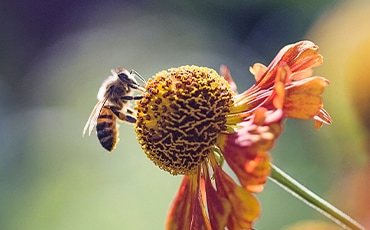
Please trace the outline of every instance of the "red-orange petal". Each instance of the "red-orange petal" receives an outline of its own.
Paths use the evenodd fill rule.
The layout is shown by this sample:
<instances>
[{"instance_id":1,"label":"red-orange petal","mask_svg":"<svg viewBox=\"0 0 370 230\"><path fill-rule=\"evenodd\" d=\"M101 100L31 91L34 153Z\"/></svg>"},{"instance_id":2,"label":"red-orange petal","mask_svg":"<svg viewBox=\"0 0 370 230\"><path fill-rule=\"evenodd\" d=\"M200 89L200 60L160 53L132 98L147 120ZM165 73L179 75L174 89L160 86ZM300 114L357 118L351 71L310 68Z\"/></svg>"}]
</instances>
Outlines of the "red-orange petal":
<instances>
[{"instance_id":1,"label":"red-orange petal","mask_svg":"<svg viewBox=\"0 0 370 230\"><path fill-rule=\"evenodd\" d=\"M220 230L224 229L227 223L229 216L231 212L231 205L230 201L226 198L221 196L215 189L212 184L208 175L206 179L205 177L205 182L207 202L208 212L212 229L215 230Z\"/></svg>"},{"instance_id":2,"label":"red-orange petal","mask_svg":"<svg viewBox=\"0 0 370 230\"><path fill-rule=\"evenodd\" d=\"M289 45L285 46L278 54L275 59L279 63L283 62L287 63L290 68L291 68L292 72L300 71L318 66L322 64L323 60L322 56L319 53L319 47L312 42L305 40L307 41L302 41Z\"/></svg>"},{"instance_id":3,"label":"red-orange petal","mask_svg":"<svg viewBox=\"0 0 370 230\"><path fill-rule=\"evenodd\" d=\"M267 68L263 75L260 70L256 79L260 79L256 84L256 86L263 89L271 87L273 85L278 69L283 65L288 65L290 69L293 73L303 71L317 66L321 64L323 60L322 56L318 53L319 49L315 44L309 41L302 41L286 46L279 51L279 52Z\"/></svg>"},{"instance_id":4,"label":"red-orange petal","mask_svg":"<svg viewBox=\"0 0 370 230\"><path fill-rule=\"evenodd\" d=\"M247 190L251 192L256 193L263 191L263 187L266 182L267 177L270 173L270 166L269 164L270 160L269 153L261 151L256 153L257 152L246 152L249 150L245 149L242 151L234 151L229 154L224 154L225 159L230 167L234 172L237 176L240 182ZM227 151L227 149L224 150Z\"/></svg>"},{"instance_id":5,"label":"red-orange petal","mask_svg":"<svg viewBox=\"0 0 370 230\"><path fill-rule=\"evenodd\" d=\"M243 186L251 192L261 192L268 176L270 172L270 157L267 151L272 148L275 140L279 135L282 129L283 112L280 110L273 112L267 111L263 108L258 108L255 113L255 117L251 116L252 120L247 121L237 124L242 126L238 131L230 134L221 134L217 143L221 149L226 161L230 167L235 173Z\"/></svg>"},{"instance_id":6,"label":"red-orange petal","mask_svg":"<svg viewBox=\"0 0 370 230\"><path fill-rule=\"evenodd\" d=\"M248 229L252 228L254 221L259 217L260 213L260 206L257 199L250 193L242 187L237 185L218 165L214 169L216 185L218 193L229 201L231 205L231 212L228 219L227 224L228 229Z\"/></svg>"},{"instance_id":7,"label":"red-orange petal","mask_svg":"<svg viewBox=\"0 0 370 230\"><path fill-rule=\"evenodd\" d=\"M182 181L178 192L175 197L174 201L171 206L166 222L166 229L171 230L180 230L211 229L210 224L203 205L201 200L198 179L198 175L192 175L190 176L184 176Z\"/></svg>"},{"instance_id":8,"label":"red-orange petal","mask_svg":"<svg viewBox=\"0 0 370 230\"><path fill-rule=\"evenodd\" d=\"M198 196L194 198L192 217L191 230L211 230L211 226L203 203L202 204L202 199L199 193ZM181 228L176 228L179 229Z\"/></svg>"},{"instance_id":9,"label":"red-orange petal","mask_svg":"<svg viewBox=\"0 0 370 230\"><path fill-rule=\"evenodd\" d=\"M191 210L190 205L192 194L191 195L190 184L190 180L188 176L184 176L183 178L179 189L171 206L168 217L167 218L166 225L166 229L170 230L174 230L181 226L185 229L190 229L191 223Z\"/></svg>"}]
</instances>

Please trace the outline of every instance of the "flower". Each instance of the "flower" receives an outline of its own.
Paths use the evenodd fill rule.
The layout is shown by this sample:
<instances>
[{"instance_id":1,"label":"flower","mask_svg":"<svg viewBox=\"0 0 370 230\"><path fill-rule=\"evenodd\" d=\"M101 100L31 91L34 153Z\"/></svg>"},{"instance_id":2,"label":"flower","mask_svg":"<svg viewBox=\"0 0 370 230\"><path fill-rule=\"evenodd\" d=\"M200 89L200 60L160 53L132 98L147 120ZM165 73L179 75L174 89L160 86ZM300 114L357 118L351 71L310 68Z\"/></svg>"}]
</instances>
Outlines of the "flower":
<instances>
[{"instance_id":1,"label":"flower","mask_svg":"<svg viewBox=\"0 0 370 230\"><path fill-rule=\"evenodd\" d=\"M273 147L275 141L282 131L283 120L287 117L315 120L318 128L323 123L330 124L331 120L328 114L323 108L322 100L320 96L328 82L325 78L311 76L312 68L322 63L322 57L318 52L318 47L310 41L302 41L283 48L268 67L257 63L250 68L257 82L251 88L240 94L236 94L236 86L227 67L221 66L222 77L214 70L205 67L191 66L183 66L160 72L147 81L144 98L136 103L137 121L135 125L138 140L147 156L160 168L174 175L184 175L180 188L170 209L166 224L166 229L250 229L260 214L260 206L254 194L262 191L270 170L270 156L268 151ZM239 183L235 182L222 168L224 159L238 178Z\"/></svg>"}]
</instances>

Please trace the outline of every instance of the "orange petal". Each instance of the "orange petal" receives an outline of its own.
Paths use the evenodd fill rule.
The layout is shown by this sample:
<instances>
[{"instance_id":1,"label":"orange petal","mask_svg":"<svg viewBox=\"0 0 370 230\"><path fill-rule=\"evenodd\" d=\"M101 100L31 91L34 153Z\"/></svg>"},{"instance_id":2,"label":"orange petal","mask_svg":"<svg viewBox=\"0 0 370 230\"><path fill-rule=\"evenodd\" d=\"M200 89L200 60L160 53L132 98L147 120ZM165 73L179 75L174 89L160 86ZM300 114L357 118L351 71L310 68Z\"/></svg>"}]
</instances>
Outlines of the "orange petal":
<instances>
[{"instance_id":1,"label":"orange petal","mask_svg":"<svg viewBox=\"0 0 370 230\"><path fill-rule=\"evenodd\" d=\"M293 82L292 85L288 86L286 90L286 96L283 109L286 116L288 117L304 119L311 119L315 116L319 114L323 106L322 101L321 95L328 81L324 78L320 77L312 77L297 81Z\"/></svg>"},{"instance_id":2,"label":"orange petal","mask_svg":"<svg viewBox=\"0 0 370 230\"><path fill-rule=\"evenodd\" d=\"M332 122L332 120L330 116L325 109L321 108L318 115L314 116L315 122L315 126L318 130L321 127L323 123L327 124L331 124Z\"/></svg>"},{"instance_id":3,"label":"orange petal","mask_svg":"<svg viewBox=\"0 0 370 230\"><path fill-rule=\"evenodd\" d=\"M322 56L318 53L320 48L312 42L305 40L307 41L302 41L289 45L285 46L279 53L276 59L280 62L286 62L293 72L301 71L306 69L311 68L318 66L322 64L323 60Z\"/></svg>"},{"instance_id":4,"label":"orange petal","mask_svg":"<svg viewBox=\"0 0 370 230\"><path fill-rule=\"evenodd\" d=\"M250 71L254 76L257 83L266 72L267 71L267 67L264 65L260 63L255 63L254 65L249 68Z\"/></svg>"},{"instance_id":5,"label":"orange petal","mask_svg":"<svg viewBox=\"0 0 370 230\"><path fill-rule=\"evenodd\" d=\"M224 197L223 197L219 194L217 192L214 188L211 181L210 180L208 176L205 180L205 183L207 195L207 202L208 212L212 229L224 229L227 223L229 216L231 212L231 203Z\"/></svg>"},{"instance_id":6,"label":"orange petal","mask_svg":"<svg viewBox=\"0 0 370 230\"><path fill-rule=\"evenodd\" d=\"M305 69L305 70L292 73L290 77L292 81L296 81L304 79L312 76L313 72L313 70L311 69Z\"/></svg>"},{"instance_id":7,"label":"orange petal","mask_svg":"<svg viewBox=\"0 0 370 230\"><path fill-rule=\"evenodd\" d=\"M235 173L239 179L241 184L251 192L261 192L268 176L270 172L270 157L267 151L272 148L275 140L279 135L282 129L282 124L283 114L281 110L278 110L274 112L267 111L262 108L258 108L255 113L257 115L251 120L240 123L237 125L243 126L236 132L229 134L220 135L217 143L221 149L226 161L230 167ZM264 117L260 113L264 111L265 112Z\"/></svg>"},{"instance_id":8,"label":"orange petal","mask_svg":"<svg viewBox=\"0 0 370 230\"><path fill-rule=\"evenodd\" d=\"M238 154L237 156L225 155L225 158L228 164L237 176L242 185L249 191L255 193L262 192L265 182L266 184L267 177L270 173L270 164L269 166L270 158L268 152L253 153L254 157L248 158L248 154L243 151L243 153L235 152L231 154Z\"/></svg>"},{"instance_id":9,"label":"orange petal","mask_svg":"<svg viewBox=\"0 0 370 230\"><path fill-rule=\"evenodd\" d=\"M252 226L254 221L259 217L260 213L260 207L258 202L256 198L250 193L242 187L238 186L219 166L214 167L215 179L218 193L229 201L231 205L231 212L228 219L227 224L228 229L250 229Z\"/></svg>"},{"instance_id":10,"label":"orange petal","mask_svg":"<svg viewBox=\"0 0 370 230\"><path fill-rule=\"evenodd\" d=\"M276 82L275 84L275 88L274 89L276 94L273 98L273 104L276 109L282 109L284 105L285 94L284 83L280 82Z\"/></svg>"},{"instance_id":11,"label":"orange petal","mask_svg":"<svg viewBox=\"0 0 370 230\"><path fill-rule=\"evenodd\" d=\"M256 84L259 88L263 88L263 89L271 87L273 85L278 69L283 65L288 65L292 72L300 72L312 68L321 64L323 60L321 55L318 53L319 49L315 44L309 41L303 41L288 45L281 49L277 55L270 64L265 72L262 76L256 77L260 80Z\"/></svg>"},{"instance_id":12,"label":"orange petal","mask_svg":"<svg viewBox=\"0 0 370 230\"><path fill-rule=\"evenodd\" d=\"M190 180L188 176L184 176L184 177L181 183L180 188L177 194L176 195L171 207L170 210L166 223L166 229L171 230L179 229L178 228L179 226L183 226L183 229L190 229L191 223L191 209L190 204L192 195L190 189Z\"/></svg>"},{"instance_id":13,"label":"orange petal","mask_svg":"<svg viewBox=\"0 0 370 230\"><path fill-rule=\"evenodd\" d=\"M166 229L171 230L178 230L201 229L210 229L210 225L204 207L201 200L197 175L190 176L184 176L179 189L172 204L166 223Z\"/></svg>"},{"instance_id":14,"label":"orange petal","mask_svg":"<svg viewBox=\"0 0 370 230\"><path fill-rule=\"evenodd\" d=\"M268 67L267 67L259 63L254 64L250 69L251 73L255 75L256 83L251 88L235 97L235 103L231 113L237 113L245 111L250 111L257 107L263 106L270 109L273 105L276 109L281 109L284 102L284 88L290 85L292 81L297 81L311 77L312 72L312 68L321 64L323 60L321 55L318 53L319 49L315 44L309 41L302 41L283 47ZM233 121L238 119L231 118Z\"/></svg>"},{"instance_id":15,"label":"orange petal","mask_svg":"<svg viewBox=\"0 0 370 230\"><path fill-rule=\"evenodd\" d=\"M286 65L278 69L275 83L274 88L273 104L276 109L282 109L284 104L285 96L285 86L287 83L288 77L291 73L289 67Z\"/></svg>"},{"instance_id":16,"label":"orange petal","mask_svg":"<svg viewBox=\"0 0 370 230\"><path fill-rule=\"evenodd\" d=\"M192 215L191 230L211 230L211 226L207 216L205 208L203 203L202 202L201 196L198 195L195 199L194 197L194 207ZM176 228L179 229L181 228Z\"/></svg>"}]
</instances>

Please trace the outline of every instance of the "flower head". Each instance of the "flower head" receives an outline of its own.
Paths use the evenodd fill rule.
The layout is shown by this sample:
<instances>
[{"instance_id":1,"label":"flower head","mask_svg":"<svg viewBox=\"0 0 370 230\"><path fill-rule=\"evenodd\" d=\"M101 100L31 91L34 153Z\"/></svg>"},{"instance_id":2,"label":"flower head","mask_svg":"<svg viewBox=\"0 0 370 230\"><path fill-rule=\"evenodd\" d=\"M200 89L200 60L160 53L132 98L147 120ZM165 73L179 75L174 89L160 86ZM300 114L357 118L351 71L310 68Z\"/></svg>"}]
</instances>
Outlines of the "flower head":
<instances>
[{"instance_id":1,"label":"flower head","mask_svg":"<svg viewBox=\"0 0 370 230\"><path fill-rule=\"evenodd\" d=\"M146 86L147 92L144 99L140 101L138 108L138 121L136 125L136 130L139 141L148 157L158 166L174 175L181 174L189 175L197 172L198 168L211 152L213 152L212 148L215 144L219 133L226 131L226 117L233 103L232 98L233 94L227 82L217 74L217 72L208 68L192 66L179 67L160 72L154 76L154 78L149 80Z\"/></svg>"},{"instance_id":2,"label":"flower head","mask_svg":"<svg viewBox=\"0 0 370 230\"><path fill-rule=\"evenodd\" d=\"M144 98L137 103L137 120L135 128L139 142L146 154L156 165L174 175L184 175L181 185L170 210L166 225L168 229L249 229L260 214L260 206L253 193L261 192L270 172L270 158L269 151L282 130L283 119L287 117L306 119L316 119L318 128L322 123L330 124L331 120L323 108L320 95L329 81L321 77L311 77L312 72L311 68L321 64L322 58L316 45L307 40L284 47L268 67L257 63L251 69L257 83L241 94L236 94L236 86L227 67L221 66L222 77L214 70L205 67L191 66L183 66L159 72L148 81ZM223 158L239 178L239 184L222 170Z\"/></svg>"}]
</instances>

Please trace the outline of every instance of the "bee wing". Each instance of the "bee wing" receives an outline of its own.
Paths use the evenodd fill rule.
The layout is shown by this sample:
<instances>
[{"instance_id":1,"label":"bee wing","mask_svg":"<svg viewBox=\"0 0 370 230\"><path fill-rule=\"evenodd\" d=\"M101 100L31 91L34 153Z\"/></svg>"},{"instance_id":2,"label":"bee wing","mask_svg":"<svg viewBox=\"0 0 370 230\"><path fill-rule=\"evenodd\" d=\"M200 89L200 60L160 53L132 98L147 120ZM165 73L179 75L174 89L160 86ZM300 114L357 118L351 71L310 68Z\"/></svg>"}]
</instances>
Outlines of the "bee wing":
<instances>
[{"instance_id":1,"label":"bee wing","mask_svg":"<svg viewBox=\"0 0 370 230\"><path fill-rule=\"evenodd\" d=\"M82 135L84 136L88 128L89 128L89 135L91 135L92 131L96 125L97 124L97 120L101 111L102 108L105 104L108 98L108 95L106 95L103 99L98 101L97 103L94 107L87 121L83 130L83 134Z\"/></svg>"}]
</instances>

